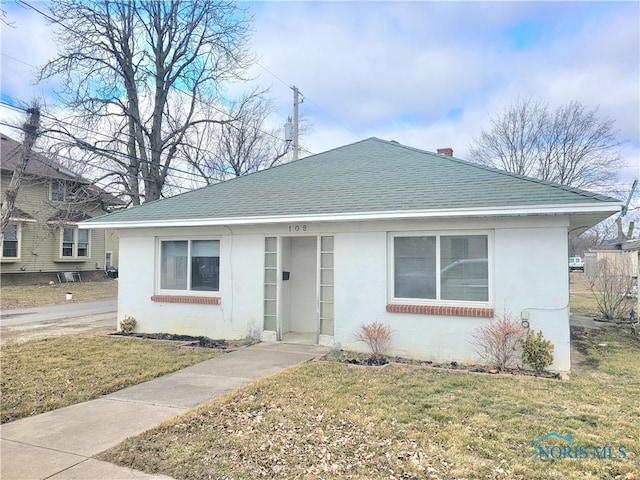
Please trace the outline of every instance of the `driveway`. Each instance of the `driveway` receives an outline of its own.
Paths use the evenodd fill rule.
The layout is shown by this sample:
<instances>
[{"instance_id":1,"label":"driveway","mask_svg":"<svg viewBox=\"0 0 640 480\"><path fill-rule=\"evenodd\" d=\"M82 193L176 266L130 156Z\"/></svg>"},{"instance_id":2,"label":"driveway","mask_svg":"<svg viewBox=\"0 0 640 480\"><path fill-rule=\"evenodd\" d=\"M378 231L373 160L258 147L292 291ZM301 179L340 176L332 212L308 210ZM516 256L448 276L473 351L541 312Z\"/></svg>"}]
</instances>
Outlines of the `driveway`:
<instances>
[{"instance_id":1,"label":"driveway","mask_svg":"<svg viewBox=\"0 0 640 480\"><path fill-rule=\"evenodd\" d=\"M3 310L0 315L0 331L2 343L11 340L26 340L60 335L104 331L115 331L117 319L116 313L117 309L117 303L116 298L91 302L46 306L23 309Z\"/></svg>"}]
</instances>

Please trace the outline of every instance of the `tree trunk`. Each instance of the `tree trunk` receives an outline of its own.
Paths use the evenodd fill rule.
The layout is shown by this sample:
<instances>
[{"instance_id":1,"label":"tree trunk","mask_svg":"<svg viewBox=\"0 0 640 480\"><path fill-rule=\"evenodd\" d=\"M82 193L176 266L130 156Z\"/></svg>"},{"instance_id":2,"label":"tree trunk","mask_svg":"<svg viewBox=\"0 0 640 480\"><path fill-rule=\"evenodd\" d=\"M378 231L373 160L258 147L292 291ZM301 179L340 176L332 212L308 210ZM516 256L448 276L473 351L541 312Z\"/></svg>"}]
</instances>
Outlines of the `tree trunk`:
<instances>
[{"instance_id":1,"label":"tree trunk","mask_svg":"<svg viewBox=\"0 0 640 480\"><path fill-rule=\"evenodd\" d=\"M5 193L5 196L0 211L0 242L4 237L4 233L9 221L20 188L22 177L25 171L31 156L33 147L39 135L40 121L40 109L36 105L27 110L28 116L27 121L23 126L25 134L20 155L20 161L13 173L10 183Z\"/></svg>"}]
</instances>

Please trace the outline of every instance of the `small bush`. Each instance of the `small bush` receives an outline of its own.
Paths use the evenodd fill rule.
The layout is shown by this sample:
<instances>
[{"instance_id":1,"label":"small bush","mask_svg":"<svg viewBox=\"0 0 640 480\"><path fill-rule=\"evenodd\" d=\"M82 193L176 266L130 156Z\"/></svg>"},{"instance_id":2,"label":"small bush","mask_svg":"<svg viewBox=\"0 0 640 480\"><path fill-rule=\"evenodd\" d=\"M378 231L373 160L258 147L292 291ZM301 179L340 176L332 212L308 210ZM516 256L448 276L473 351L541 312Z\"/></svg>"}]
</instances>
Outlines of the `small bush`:
<instances>
[{"instance_id":1,"label":"small bush","mask_svg":"<svg viewBox=\"0 0 640 480\"><path fill-rule=\"evenodd\" d=\"M503 370L511 365L519 342L523 338L527 331L518 319L513 318L510 312L506 311L501 317L495 317L487 323L476 328L472 333L476 350L483 360L490 366L499 370Z\"/></svg>"},{"instance_id":2,"label":"small bush","mask_svg":"<svg viewBox=\"0 0 640 480\"><path fill-rule=\"evenodd\" d=\"M356 340L364 342L370 347L374 358L380 358L383 354L391 340L391 331L390 327L378 322L373 322L373 323L361 325L355 334Z\"/></svg>"},{"instance_id":3,"label":"small bush","mask_svg":"<svg viewBox=\"0 0 640 480\"><path fill-rule=\"evenodd\" d=\"M130 316L126 316L124 320L120 322L120 327L121 331L125 333L129 333L133 331L137 323L136 319L134 317Z\"/></svg>"},{"instance_id":4,"label":"small bush","mask_svg":"<svg viewBox=\"0 0 640 480\"><path fill-rule=\"evenodd\" d=\"M535 372L539 373L543 371L552 364L554 358L553 353L554 348L552 342L544 339L541 330L537 334L532 329L525 338L521 340L523 349L522 354L522 361L533 368Z\"/></svg>"}]
</instances>

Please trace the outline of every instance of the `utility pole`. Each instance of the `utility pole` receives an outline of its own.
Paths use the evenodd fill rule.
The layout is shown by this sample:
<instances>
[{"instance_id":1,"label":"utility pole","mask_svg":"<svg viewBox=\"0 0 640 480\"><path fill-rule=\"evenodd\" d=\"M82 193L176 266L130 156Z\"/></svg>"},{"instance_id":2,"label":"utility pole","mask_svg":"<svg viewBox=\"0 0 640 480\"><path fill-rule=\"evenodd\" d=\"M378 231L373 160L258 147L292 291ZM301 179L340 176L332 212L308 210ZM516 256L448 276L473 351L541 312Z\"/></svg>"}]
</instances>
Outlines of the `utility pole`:
<instances>
[{"instance_id":1,"label":"utility pole","mask_svg":"<svg viewBox=\"0 0 640 480\"><path fill-rule=\"evenodd\" d=\"M295 86L291 86L294 93L294 99L293 122L293 161L297 160L299 155L299 132L298 128L299 120L299 89Z\"/></svg>"},{"instance_id":2,"label":"utility pole","mask_svg":"<svg viewBox=\"0 0 640 480\"><path fill-rule=\"evenodd\" d=\"M9 185L5 192L4 198L0 210L0 240L4 238L5 229L9 222L12 211L20 188L21 180L31 156L33 147L40 133L40 109L36 104L27 110L28 117L26 123L23 124L24 138L20 155L20 161L14 171Z\"/></svg>"}]
</instances>

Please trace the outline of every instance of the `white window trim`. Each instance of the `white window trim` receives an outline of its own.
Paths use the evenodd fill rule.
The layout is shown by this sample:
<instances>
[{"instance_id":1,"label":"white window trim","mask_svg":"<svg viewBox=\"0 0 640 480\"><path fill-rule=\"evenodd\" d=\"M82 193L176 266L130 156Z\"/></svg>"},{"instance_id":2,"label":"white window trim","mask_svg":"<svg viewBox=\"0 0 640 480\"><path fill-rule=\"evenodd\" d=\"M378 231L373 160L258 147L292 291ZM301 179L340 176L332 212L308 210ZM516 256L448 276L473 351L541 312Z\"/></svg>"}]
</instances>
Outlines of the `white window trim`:
<instances>
[{"instance_id":1,"label":"white window trim","mask_svg":"<svg viewBox=\"0 0 640 480\"><path fill-rule=\"evenodd\" d=\"M492 307L494 302L494 235L492 230L439 230L435 231L401 231L388 233L387 247L387 263L388 267L387 276L387 287L388 303L392 304L429 305L464 307ZM488 301L484 302L476 301L462 301L440 300L440 260L440 236L457 236L464 237L481 235L487 236L488 285ZM398 297L394 296L395 288L394 237L436 237L436 295L437 299L425 299Z\"/></svg>"},{"instance_id":2,"label":"white window trim","mask_svg":"<svg viewBox=\"0 0 640 480\"><path fill-rule=\"evenodd\" d=\"M222 253L222 244L221 237L217 236L172 236L170 237L156 237L156 256L154 272L155 282L155 291L157 295L191 296L196 297L221 297L221 291L222 277L219 272L219 280L218 291L196 291L188 289L183 290L169 289L161 289L161 243L165 241L189 241L188 255L190 259L191 246L191 241L196 240L205 240L218 241L220 249L219 254L219 263L221 271ZM187 274L188 284L190 284L191 261L187 261Z\"/></svg>"},{"instance_id":3,"label":"white window trim","mask_svg":"<svg viewBox=\"0 0 640 480\"><path fill-rule=\"evenodd\" d=\"M87 256L78 256L78 244L79 236L78 232L80 229L77 225L68 224L60 227L59 230L59 240L58 261L80 261L91 260L92 239L91 230L87 229L82 229L88 232ZM73 237L73 246L72 248L73 252L72 256L63 256L64 230L66 228L74 230Z\"/></svg>"},{"instance_id":4,"label":"white window trim","mask_svg":"<svg viewBox=\"0 0 640 480\"><path fill-rule=\"evenodd\" d=\"M22 222L14 222L10 221L8 225L16 225L17 227L16 231L17 243L17 257L6 257L3 255L4 245L0 243L0 258L4 263L13 262L17 262L21 261L21 254L22 240L21 238Z\"/></svg>"}]
</instances>

